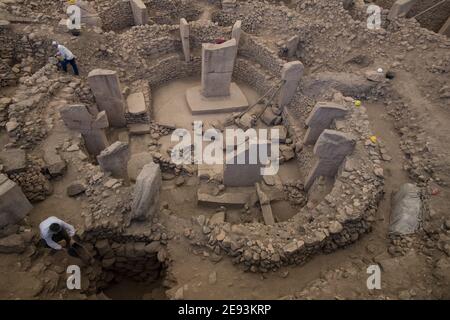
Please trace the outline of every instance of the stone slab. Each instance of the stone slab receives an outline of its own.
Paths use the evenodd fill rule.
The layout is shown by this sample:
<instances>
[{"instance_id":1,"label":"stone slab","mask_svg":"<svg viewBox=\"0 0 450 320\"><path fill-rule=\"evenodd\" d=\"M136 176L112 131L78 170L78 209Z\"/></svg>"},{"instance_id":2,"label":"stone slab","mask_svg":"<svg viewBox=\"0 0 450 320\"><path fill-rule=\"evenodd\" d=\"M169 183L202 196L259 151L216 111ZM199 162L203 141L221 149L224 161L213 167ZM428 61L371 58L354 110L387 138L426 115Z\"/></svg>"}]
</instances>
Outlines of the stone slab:
<instances>
[{"instance_id":1,"label":"stone slab","mask_svg":"<svg viewBox=\"0 0 450 320\"><path fill-rule=\"evenodd\" d=\"M32 206L24 194L21 189L16 183L9 179L4 175L0 173L0 228L4 227L10 224L14 224L18 222L24 218L31 210Z\"/></svg>"},{"instance_id":2,"label":"stone slab","mask_svg":"<svg viewBox=\"0 0 450 320\"><path fill-rule=\"evenodd\" d=\"M203 96L207 97L230 96L230 87L237 51L236 40L233 38L221 44L202 43L202 60L201 83L201 91Z\"/></svg>"},{"instance_id":3,"label":"stone slab","mask_svg":"<svg viewBox=\"0 0 450 320\"><path fill-rule=\"evenodd\" d=\"M130 0L130 3L133 15L135 25L144 25L148 23L148 19L149 19L146 5L144 4L142 0Z\"/></svg>"},{"instance_id":4,"label":"stone slab","mask_svg":"<svg viewBox=\"0 0 450 320\"><path fill-rule=\"evenodd\" d=\"M230 96L220 97L215 97L207 98L202 95L201 86L197 86L189 89L186 92L186 97L188 105L193 115L200 114L222 113L229 112L236 112L245 110L249 104L247 98L237 84L231 82L230 91Z\"/></svg>"},{"instance_id":5,"label":"stone slab","mask_svg":"<svg viewBox=\"0 0 450 320\"><path fill-rule=\"evenodd\" d=\"M0 162L4 167L4 172L9 173L7 174L23 171L26 167L26 152L21 149L6 149L0 152Z\"/></svg>"},{"instance_id":6,"label":"stone slab","mask_svg":"<svg viewBox=\"0 0 450 320\"><path fill-rule=\"evenodd\" d=\"M127 165L128 175L131 181L136 181L137 178L139 174L145 165L152 163L153 163L153 158L151 154L152 153L145 152L141 153L133 154L130 158Z\"/></svg>"},{"instance_id":7,"label":"stone slab","mask_svg":"<svg viewBox=\"0 0 450 320\"><path fill-rule=\"evenodd\" d=\"M127 101L128 112L135 115L145 113L147 112L144 94L141 92L135 92L137 93L133 93L128 96L126 101Z\"/></svg>"},{"instance_id":8,"label":"stone slab","mask_svg":"<svg viewBox=\"0 0 450 320\"><path fill-rule=\"evenodd\" d=\"M250 202L252 195L251 193L237 192L226 192L222 194L216 196L198 191L197 195L198 197L198 205L208 205L221 206L219 205L228 206L242 206Z\"/></svg>"},{"instance_id":9,"label":"stone slab","mask_svg":"<svg viewBox=\"0 0 450 320\"><path fill-rule=\"evenodd\" d=\"M161 171L159 165L153 162L144 166L137 179L133 195L133 201L131 207L132 217L133 219L142 220L150 219L156 215L159 211L160 189L161 189L162 181Z\"/></svg>"}]
</instances>

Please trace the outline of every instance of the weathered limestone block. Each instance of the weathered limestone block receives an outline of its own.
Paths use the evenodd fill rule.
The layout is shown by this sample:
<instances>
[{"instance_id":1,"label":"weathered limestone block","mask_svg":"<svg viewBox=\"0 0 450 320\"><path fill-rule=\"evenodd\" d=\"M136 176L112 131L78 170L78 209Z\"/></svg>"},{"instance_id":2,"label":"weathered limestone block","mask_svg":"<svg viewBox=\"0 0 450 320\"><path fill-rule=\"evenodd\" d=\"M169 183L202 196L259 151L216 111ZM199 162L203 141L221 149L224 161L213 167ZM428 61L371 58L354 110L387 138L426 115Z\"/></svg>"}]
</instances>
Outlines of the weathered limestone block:
<instances>
[{"instance_id":1,"label":"weathered limestone block","mask_svg":"<svg viewBox=\"0 0 450 320\"><path fill-rule=\"evenodd\" d=\"M202 91L202 95L206 97L211 97L230 96L230 88L236 55L236 39L232 39L221 44L211 44L207 43L202 45L202 75L201 79Z\"/></svg>"},{"instance_id":2,"label":"weathered limestone block","mask_svg":"<svg viewBox=\"0 0 450 320\"><path fill-rule=\"evenodd\" d=\"M101 153L101 151L107 147L109 143L108 142L105 133L103 129L108 127L108 119L104 110L95 116L91 114L85 105L78 104L80 105L70 105L60 108L61 117L67 127L72 130L75 130L81 133L87 149L89 153L95 156Z\"/></svg>"},{"instance_id":3,"label":"weathered limestone block","mask_svg":"<svg viewBox=\"0 0 450 320\"><path fill-rule=\"evenodd\" d=\"M284 64L281 73L281 78L284 82L281 87L278 99L278 103L281 108L289 104L294 95L297 88L300 80L303 74L304 66L300 61L294 61Z\"/></svg>"},{"instance_id":4,"label":"weathered limestone block","mask_svg":"<svg viewBox=\"0 0 450 320\"><path fill-rule=\"evenodd\" d=\"M132 204L132 219L141 220L151 219L156 214L159 212L159 203L162 180L161 172L158 164L154 163L151 163L144 166L137 179L134 191L134 196Z\"/></svg>"},{"instance_id":5,"label":"weathered limestone block","mask_svg":"<svg viewBox=\"0 0 450 320\"><path fill-rule=\"evenodd\" d=\"M120 82L116 72L111 70L99 69L95 69L90 72L88 76L88 81L97 103L99 110L106 112L110 125L116 127L123 127L126 125L125 112L125 101L122 94Z\"/></svg>"},{"instance_id":6,"label":"weathered limestone block","mask_svg":"<svg viewBox=\"0 0 450 320\"><path fill-rule=\"evenodd\" d=\"M275 220L273 216L272 209L270 204L270 200L269 196L265 194L265 193L261 188L260 184L256 182L255 187L256 187L257 193L261 207L264 223L267 225L271 225L275 224Z\"/></svg>"},{"instance_id":7,"label":"weathered limestone block","mask_svg":"<svg viewBox=\"0 0 450 320\"><path fill-rule=\"evenodd\" d=\"M295 54L296 53L300 38L298 35L295 35L288 39L286 44L287 52L288 57L293 57Z\"/></svg>"},{"instance_id":8,"label":"weathered limestone block","mask_svg":"<svg viewBox=\"0 0 450 320\"><path fill-rule=\"evenodd\" d=\"M392 6L389 12L388 16L388 20L393 20L400 17L405 17L414 5L415 4L417 0L397 0Z\"/></svg>"},{"instance_id":9,"label":"weathered limestone block","mask_svg":"<svg viewBox=\"0 0 450 320\"><path fill-rule=\"evenodd\" d=\"M0 229L10 224L15 224L21 220L29 213L32 208L32 206L18 185L7 177L6 175L0 174Z\"/></svg>"},{"instance_id":10,"label":"weathered limestone block","mask_svg":"<svg viewBox=\"0 0 450 320\"><path fill-rule=\"evenodd\" d=\"M313 109L310 114L306 121L306 125L309 126L304 139L304 144L314 144L324 130L329 128L332 123L334 119L343 117L347 114L348 110L342 105L332 102L318 102Z\"/></svg>"},{"instance_id":11,"label":"weathered limestone block","mask_svg":"<svg viewBox=\"0 0 450 320\"><path fill-rule=\"evenodd\" d=\"M145 165L149 164L154 162L152 154L148 152L142 152L144 153L139 153L131 155L130 160L129 160L127 165L128 171L128 176L131 181L135 181Z\"/></svg>"},{"instance_id":12,"label":"weathered limestone block","mask_svg":"<svg viewBox=\"0 0 450 320\"><path fill-rule=\"evenodd\" d=\"M101 152L97 157L99 164L103 171L107 172L111 172L112 176L123 179L128 180L127 168L127 164L130 157L129 145L126 143L118 141L112 144Z\"/></svg>"},{"instance_id":13,"label":"weathered limestone block","mask_svg":"<svg viewBox=\"0 0 450 320\"><path fill-rule=\"evenodd\" d=\"M241 27L242 23L241 20L237 20L233 26L232 31L232 38L235 39L236 43L236 47L238 48L241 35Z\"/></svg>"},{"instance_id":14,"label":"weathered limestone block","mask_svg":"<svg viewBox=\"0 0 450 320\"><path fill-rule=\"evenodd\" d=\"M132 124L136 124L149 123L150 121L150 112L143 92L136 92L129 95L126 100L127 104L127 111L125 115L126 119L128 125Z\"/></svg>"},{"instance_id":15,"label":"weathered limestone block","mask_svg":"<svg viewBox=\"0 0 450 320\"><path fill-rule=\"evenodd\" d=\"M415 184L406 183L401 186L393 199L393 206L390 221L389 232L396 234L402 234L402 235L415 233L419 228L422 217L422 201L420 197L420 190Z\"/></svg>"},{"instance_id":16,"label":"weathered limestone block","mask_svg":"<svg viewBox=\"0 0 450 320\"><path fill-rule=\"evenodd\" d=\"M149 20L147 9L145 5L142 1L143 0L130 0L131 7L133 15L135 25L144 25L148 23L148 18Z\"/></svg>"},{"instance_id":17,"label":"weathered limestone block","mask_svg":"<svg viewBox=\"0 0 450 320\"><path fill-rule=\"evenodd\" d=\"M224 185L232 187L250 186L254 186L255 183L261 181L263 177L261 170L265 165L261 163L263 159L260 159L260 149L262 148L267 150L266 154L270 153L270 142L260 142L252 143L250 142L243 151L239 150L239 149L235 152L230 153L226 155L226 162L224 166ZM256 154L252 155L254 151Z\"/></svg>"},{"instance_id":18,"label":"weathered limestone block","mask_svg":"<svg viewBox=\"0 0 450 320\"><path fill-rule=\"evenodd\" d=\"M330 177L334 177L338 171L339 168L346 156L352 153L355 147L356 142L352 135L333 130L325 129L318 139L314 148L314 153L318 158L318 159L313 167L306 180L305 186L305 190L309 190L309 189L317 178L321 176Z\"/></svg>"},{"instance_id":19,"label":"weathered limestone block","mask_svg":"<svg viewBox=\"0 0 450 320\"><path fill-rule=\"evenodd\" d=\"M190 30L189 25L185 18L181 18L183 19L180 19L180 33L182 44L183 52L185 57L185 61L188 62L190 61L190 42L189 38L190 34Z\"/></svg>"},{"instance_id":20,"label":"weathered limestone block","mask_svg":"<svg viewBox=\"0 0 450 320\"><path fill-rule=\"evenodd\" d=\"M45 146L44 149L44 160L46 164L46 168L51 177L55 177L59 176L63 174L66 168L66 164L64 160L60 156L55 148L51 146Z\"/></svg>"},{"instance_id":21,"label":"weathered limestone block","mask_svg":"<svg viewBox=\"0 0 450 320\"><path fill-rule=\"evenodd\" d=\"M0 152L0 162L3 166L3 171L8 174L10 174L22 171L26 169L26 154L25 150L19 149L5 149Z\"/></svg>"}]
</instances>

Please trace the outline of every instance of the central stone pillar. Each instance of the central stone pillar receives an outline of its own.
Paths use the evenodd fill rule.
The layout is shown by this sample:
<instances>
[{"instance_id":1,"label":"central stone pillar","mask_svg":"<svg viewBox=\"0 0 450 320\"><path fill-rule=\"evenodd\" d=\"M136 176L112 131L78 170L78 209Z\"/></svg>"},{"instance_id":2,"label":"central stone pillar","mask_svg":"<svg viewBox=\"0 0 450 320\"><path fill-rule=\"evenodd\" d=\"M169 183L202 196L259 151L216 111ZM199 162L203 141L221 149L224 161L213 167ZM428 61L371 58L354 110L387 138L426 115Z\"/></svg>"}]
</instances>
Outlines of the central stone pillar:
<instances>
[{"instance_id":1,"label":"central stone pillar","mask_svg":"<svg viewBox=\"0 0 450 320\"><path fill-rule=\"evenodd\" d=\"M187 90L186 95L188 104L193 114L198 114L228 112L234 112L244 110L248 107L248 102L246 97L237 85L231 82L237 51L237 44L234 38L221 44L211 44L207 43L202 45L202 62L201 85Z\"/></svg>"},{"instance_id":2,"label":"central stone pillar","mask_svg":"<svg viewBox=\"0 0 450 320\"><path fill-rule=\"evenodd\" d=\"M202 78L201 82L202 88L202 95L205 97L212 97L229 96L232 76L236 55L236 39L232 39L221 44L202 44Z\"/></svg>"}]
</instances>

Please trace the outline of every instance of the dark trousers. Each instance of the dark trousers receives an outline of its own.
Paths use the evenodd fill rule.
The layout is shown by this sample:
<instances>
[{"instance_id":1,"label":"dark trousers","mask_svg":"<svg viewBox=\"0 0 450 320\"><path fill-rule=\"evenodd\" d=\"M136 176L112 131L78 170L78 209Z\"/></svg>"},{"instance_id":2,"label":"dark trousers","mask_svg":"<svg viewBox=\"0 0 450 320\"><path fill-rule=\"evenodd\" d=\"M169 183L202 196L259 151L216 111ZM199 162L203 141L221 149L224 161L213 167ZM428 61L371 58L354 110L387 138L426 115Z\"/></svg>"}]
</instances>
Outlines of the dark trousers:
<instances>
[{"instance_id":1,"label":"dark trousers","mask_svg":"<svg viewBox=\"0 0 450 320\"><path fill-rule=\"evenodd\" d=\"M62 242L60 241L65 240L66 244L65 247L68 248L71 246L71 238L67 232L65 231L67 230L62 229L60 232L53 235L52 236L52 240L57 243ZM44 239L41 239L41 242L44 247L49 248L50 248L47 244Z\"/></svg>"},{"instance_id":2,"label":"dark trousers","mask_svg":"<svg viewBox=\"0 0 450 320\"><path fill-rule=\"evenodd\" d=\"M78 66L77 68L76 62L74 57L73 59L69 60L64 59L66 60L61 61L61 65L64 71L67 72L67 64L70 64L72 67L75 75L79 75Z\"/></svg>"}]
</instances>

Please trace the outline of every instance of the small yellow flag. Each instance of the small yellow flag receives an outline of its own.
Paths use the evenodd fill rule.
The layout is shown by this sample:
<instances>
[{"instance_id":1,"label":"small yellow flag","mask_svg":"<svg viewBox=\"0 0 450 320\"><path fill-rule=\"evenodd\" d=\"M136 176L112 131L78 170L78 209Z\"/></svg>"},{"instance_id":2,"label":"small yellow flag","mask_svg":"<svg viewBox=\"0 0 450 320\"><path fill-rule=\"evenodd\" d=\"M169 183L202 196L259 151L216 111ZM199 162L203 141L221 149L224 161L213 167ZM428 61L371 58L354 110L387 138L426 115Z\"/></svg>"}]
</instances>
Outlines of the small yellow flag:
<instances>
[{"instance_id":1,"label":"small yellow flag","mask_svg":"<svg viewBox=\"0 0 450 320\"><path fill-rule=\"evenodd\" d=\"M377 137L375 136L371 136L370 139L372 143L376 143L377 141Z\"/></svg>"},{"instance_id":2,"label":"small yellow flag","mask_svg":"<svg viewBox=\"0 0 450 320\"><path fill-rule=\"evenodd\" d=\"M71 5L75 5L76 4L76 0L68 0L68 3Z\"/></svg>"},{"instance_id":3,"label":"small yellow flag","mask_svg":"<svg viewBox=\"0 0 450 320\"><path fill-rule=\"evenodd\" d=\"M360 107L361 105L361 101L359 100L355 100L354 104L355 104L356 107Z\"/></svg>"}]
</instances>

